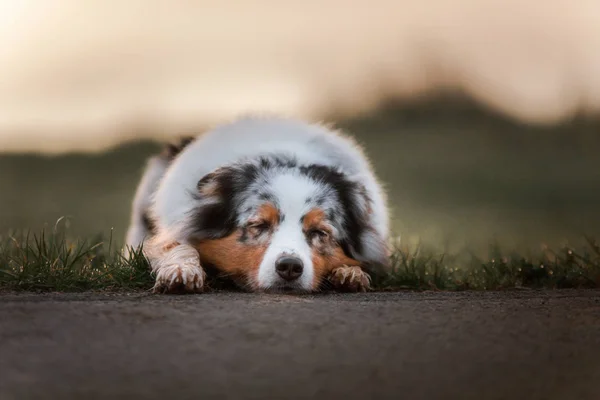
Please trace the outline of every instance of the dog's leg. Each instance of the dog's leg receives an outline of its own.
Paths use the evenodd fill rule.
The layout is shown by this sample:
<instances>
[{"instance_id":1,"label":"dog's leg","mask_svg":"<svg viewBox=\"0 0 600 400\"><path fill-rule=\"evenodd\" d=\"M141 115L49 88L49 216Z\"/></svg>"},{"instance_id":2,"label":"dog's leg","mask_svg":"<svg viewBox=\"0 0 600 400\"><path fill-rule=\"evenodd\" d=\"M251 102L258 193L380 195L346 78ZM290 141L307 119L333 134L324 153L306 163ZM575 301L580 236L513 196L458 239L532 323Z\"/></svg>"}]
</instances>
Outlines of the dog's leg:
<instances>
[{"instance_id":1,"label":"dog's leg","mask_svg":"<svg viewBox=\"0 0 600 400\"><path fill-rule=\"evenodd\" d=\"M155 293L197 293L203 290L205 278L205 274L200 264L199 254L195 248L189 245L177 243L163 248L158 251L151 248L144 252L149 261L153 271L156 275L156 281L153 289Z\"/></svg>"},{"instance_id":2,"label":"dog's leg","mask_svg":"<svg viewBox=\"0 0 600 400\"><path fill-rule=\"evenodd\" d=\"M358 266L349 266L345 265L334 269L328 279L332 284L336 290L352 292L366 292L370 287L371 280L369 275Z\"/></svg>"}]
</instances>

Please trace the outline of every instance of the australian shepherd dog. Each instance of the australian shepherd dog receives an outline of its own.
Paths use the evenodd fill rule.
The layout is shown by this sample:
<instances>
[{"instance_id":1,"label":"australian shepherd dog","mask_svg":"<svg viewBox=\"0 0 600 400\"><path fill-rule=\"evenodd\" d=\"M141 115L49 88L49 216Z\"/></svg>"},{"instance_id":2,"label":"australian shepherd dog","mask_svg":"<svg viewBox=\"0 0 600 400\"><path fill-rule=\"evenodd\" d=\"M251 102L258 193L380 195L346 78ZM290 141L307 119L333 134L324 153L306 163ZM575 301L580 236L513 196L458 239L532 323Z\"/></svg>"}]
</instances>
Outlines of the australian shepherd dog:
<instances>
[{"instance_id":1,"label":"australian shepherd dog","mask_svg":"<svg viewBox=\"0 0 600 400\"><path fill-rule=\"evenodd\" d=\"M285 291L310 292L329 287L340 291L366 291L370 285L369 271L375 266L385 266L388 262L388 212L385 194L361 148L348 136L324 126L283 118L251 117L225 124L195 138L189 138L168 147L161 154L150 158L134 198L131 222L126 239L127 249L141 248L156 278L154 291L164 293L203 291L205 284L205 269L209 266L248 291Z\"/></svg>"}]
</instances>

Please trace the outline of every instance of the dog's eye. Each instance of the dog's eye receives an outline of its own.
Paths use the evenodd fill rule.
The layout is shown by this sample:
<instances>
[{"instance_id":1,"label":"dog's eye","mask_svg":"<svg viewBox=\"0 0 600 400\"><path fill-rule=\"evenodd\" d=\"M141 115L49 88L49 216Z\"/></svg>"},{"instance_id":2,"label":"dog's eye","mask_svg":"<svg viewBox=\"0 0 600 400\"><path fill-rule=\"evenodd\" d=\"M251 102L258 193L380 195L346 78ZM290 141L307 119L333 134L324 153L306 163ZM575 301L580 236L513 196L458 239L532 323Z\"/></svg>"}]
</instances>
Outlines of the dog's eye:
<instances>
[{"instance_id":1,"label":"dog's eye","mask_svg":"<svg viewBox=\"0 0 600 400\"><path fill-rule=\"evenodd\" d=\"M311 240L314 239L318 239L322 240L327 239L327 238L329 235L326 231L319 229L311 229L308 233L308 235Z\"/></svg>"},{"instance_id":2,"label":"dog's eye","mask_svg":"<svg viewBox=\"0 0 600 400\"><path fill-rule=\"evenodd\" d=\"M256 222L252 222L248 223L247 228L250 233L255 236L257 236L269 230L270 226L267 222L263 221L254 221Z\"/></svg>"}]
</instances>

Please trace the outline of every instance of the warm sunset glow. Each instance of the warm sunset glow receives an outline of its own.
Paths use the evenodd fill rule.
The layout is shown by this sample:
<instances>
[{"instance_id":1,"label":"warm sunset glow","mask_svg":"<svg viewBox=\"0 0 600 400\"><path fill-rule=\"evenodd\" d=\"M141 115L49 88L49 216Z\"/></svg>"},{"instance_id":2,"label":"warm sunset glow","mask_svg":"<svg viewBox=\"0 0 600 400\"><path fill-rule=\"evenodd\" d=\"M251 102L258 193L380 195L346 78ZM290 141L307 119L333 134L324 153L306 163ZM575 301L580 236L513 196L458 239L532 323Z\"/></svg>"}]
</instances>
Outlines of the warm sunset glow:
<instances>
[{"instance_id":1,"label":"warm sunset glow","mask_svg":"<svg viewBox=\"0 0 600 400\"><path fill-rule=\"evenodd\" d=\"M95 149L123 140L120 124L145 120L170 132L188 126L215 122L247 112L275 112L306 117L322 117L333 109L350 114L375 107L380 99L390 95L408 97L434 88L457 88L504 113L526 121L552 123L580 111L597 112L600 108L600 3L595 0L570 1L566 0L457 0L453 1L365 0L353 1L351 7L343 0L284 2L274 0L181 2L162 0L130 1L52 0L1 0L0 5L0 149L60 151L72 148Z\"/></svg>"}]
</instances>

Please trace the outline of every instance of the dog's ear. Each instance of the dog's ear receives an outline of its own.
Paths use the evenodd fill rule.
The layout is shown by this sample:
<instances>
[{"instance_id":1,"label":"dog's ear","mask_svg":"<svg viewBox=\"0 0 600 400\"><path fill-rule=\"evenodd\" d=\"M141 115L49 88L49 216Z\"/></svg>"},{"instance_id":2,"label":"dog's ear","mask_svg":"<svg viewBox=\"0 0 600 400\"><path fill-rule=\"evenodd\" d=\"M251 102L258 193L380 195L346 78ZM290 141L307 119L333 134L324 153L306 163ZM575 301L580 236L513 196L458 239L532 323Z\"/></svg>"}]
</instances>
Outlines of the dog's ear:
<instances>
[{"instance_id":1,"label":"dog's ear","mask_svg":"<svg viewBox=\"0 0 600 400\"><path fill-rule=\"evenodd\" d=\"M212 239L216 239L224 237L228 235L235 229L237 214L236 196L239 183L236 178L238 174L236 169L232 167L224 167L215 170L201 178L197 185L197 192L193 194L197 202L198 206L194 208L190 228L190 237L195 240Z\"/></svg>"},{"instance_id":2,"label":"dog's ear","mask_svg":"<svg viewBox=\"0 0 600 400\"><path fill-rule=\"evenodd\" d=\"M344 250L349 256L371 267L385 267L389 265L389 261L390 252L385 238L380 235L373 225L372 216L373 204L364 186L355 182L347 197L345 212L344 224L345 236L341 243Z\"/></svg>"},{"instance_id":3,"label":"dog's ear","mask_svg":"<svg viewBox=\"0 0 600 400\"><path fill-rule=\"evenodd\" d=\"M201 178L198 182L194 196L198 205L192 210L190 238L197 240L222 238L232 233L236 228L239 207L247 189L259 176L258 166L252 163L240 163L224 167L220 167Z\"/></svg>"},{"instance_id":4,"label":"dog's ear","mask_svg":"<svg viewBox=\"0 0 600 400\"><path fill-rule=\"evenodd\" d=\"M364 230L360 236L360 251L358 251L356 256L359 261L362 261L372 267L388 267L390 263L390 252L387 244L384 238L383 238L373 229L369 227Z\"/></svg>"}]
</instances>

